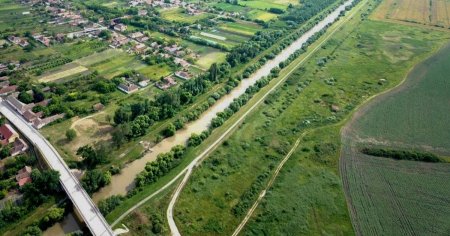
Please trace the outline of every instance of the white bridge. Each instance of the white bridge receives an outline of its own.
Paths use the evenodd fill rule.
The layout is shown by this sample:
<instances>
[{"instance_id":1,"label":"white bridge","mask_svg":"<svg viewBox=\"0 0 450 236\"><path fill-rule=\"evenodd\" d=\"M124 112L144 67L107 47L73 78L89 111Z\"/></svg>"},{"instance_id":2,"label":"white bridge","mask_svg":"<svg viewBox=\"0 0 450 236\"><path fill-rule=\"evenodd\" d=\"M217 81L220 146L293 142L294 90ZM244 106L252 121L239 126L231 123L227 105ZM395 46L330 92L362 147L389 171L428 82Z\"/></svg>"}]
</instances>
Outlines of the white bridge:
<instances>
[{"instance_id":1,"label":"white bridge","mask_svg":"<svg viewBox=\"0 0 450 236\"><path fill-rule=\"evenodd\" d=\"M81 217L91 232L95 236L100 236L115 235L110 226L106 221L88 194L83 188L78 180L72 173L56 150L39 132L23 119L23 117L19 114L5 101L0 98L0 112L31 142L44 158L49 166L60 173L60 182Z\"/></svg>"}]
</instances>

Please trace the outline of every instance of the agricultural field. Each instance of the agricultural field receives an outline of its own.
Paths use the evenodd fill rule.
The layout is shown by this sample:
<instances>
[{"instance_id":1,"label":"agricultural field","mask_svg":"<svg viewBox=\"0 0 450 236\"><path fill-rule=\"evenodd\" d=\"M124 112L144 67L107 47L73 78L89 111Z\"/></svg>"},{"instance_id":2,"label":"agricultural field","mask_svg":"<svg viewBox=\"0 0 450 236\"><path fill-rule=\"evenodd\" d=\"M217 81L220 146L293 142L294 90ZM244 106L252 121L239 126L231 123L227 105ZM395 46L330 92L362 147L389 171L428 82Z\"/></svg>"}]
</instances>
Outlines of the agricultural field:
<instances>
[{"instance_id":1,"label":"agricultural field","mask_svg":"<svg viewBox=\"0 0 450 236\"><path fill-rule=\"evenodd\" d=\"M418 0L384 0L373 15L373 18L378 19L384 19L400 21L444 28L448 29L450 26L450 19L448 13L450 10L450 1L444 0L432 0L428 1Z\"/></svg>"},{"instance_id":2,"label":"agricultural field","mask_svg":"<svg viewBox=\"0 0 450 236\"><path fill-rule=\"evenodd\" d=\"M191 24L196 22L202 19L205 19L209 17L209 13L203 13L196 15L189 15L185 13L183 9L179 8L174 8L170 9L165 9L161 11L161 17L164 19L171 21L185 23L189 23Z\"/></svg>"},{"instance_id":3,"label":"agricultural field","mask_svg":"<svg viewBox=\"0 0 450 236\"><path fill-rule=\"evenodd\" d=\"M38 81L42 83L55 82L61 79L88 71L88 68L87 68L83 66L77 66L73 64L62 67L58 70L57 71L51 72L47 75L44 75L38 78Z\"/></svg>"},{"instance_id":4,"label":"agricultural field","mask_svg":"<svg viewBox=\"0 0 450 236\"><path fill-rule=\"evenodd\" d=\"M411 71L403 84L387 93L377 97L371 102L359 110L343 131L344 146L341 159L341 169L356 230L362 234L405 234L414 233L424 235L436 234L443 235L449 232L450 228L447 223L450 219L450 188L447 180L450 176L450 163L425 163L410 161L400 161L379 157L368 156L360 152L361 147L372 147L405 150L415 150L431 152L439 155L450 156L449 134L450 130L450 118L448 114L448 105L445 101L450 99L448 83L450 44L431 57L419 64Z\"/></svg>"}]
</instances>

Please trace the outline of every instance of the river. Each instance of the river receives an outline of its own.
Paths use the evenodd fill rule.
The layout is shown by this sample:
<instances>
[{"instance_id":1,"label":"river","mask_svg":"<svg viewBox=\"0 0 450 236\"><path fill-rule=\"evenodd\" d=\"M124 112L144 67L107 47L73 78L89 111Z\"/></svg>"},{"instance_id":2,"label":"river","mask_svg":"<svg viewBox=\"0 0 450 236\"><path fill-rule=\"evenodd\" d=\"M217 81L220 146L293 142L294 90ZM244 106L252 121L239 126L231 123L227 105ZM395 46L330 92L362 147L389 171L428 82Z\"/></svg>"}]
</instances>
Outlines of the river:
<instances>
[{"instance_id":1,"label":"river","mask_svg":"<svg viewBox=\"0 0 450 236\"><path fill-rule=\"evenodd\" d=\"M224 96L220 99L211 107L206 111L196 120L187 124L183 129L177 131L175 135L169 138L163 140L152 148L152 152L148 153L141 158L130 163L122 169L121 173L113 176L109 185L103 188L98 192L94 194L93 199L95 203L112 195L120 194L125 195L128 191L134 187L134 180L137 174L144 170L146 163L156 160L158 154L168 152L173 147L177 145L184 145L190 137L192 133L200 133L207 129L212 120L217 114L225 109L232 103L234 99L245 93L246 89L254 84L262 78L270 74L271 70L279 65L280 62L284 61L297 50L301 49L307 40L316 33L320 31L329 24L334 22L338 17L341 11L351 4L353 0L349 0L344 3L326 17L311 29L301 36L273 59L269 61L247 79L243 79L237 87L233 89L230 93ZM58 229L62 230L64 227L60 223L51 228L52 230L52 235L59 235ZM75 221L65 218L65 222L75 223Z\"/></svg>"}]
</instances>

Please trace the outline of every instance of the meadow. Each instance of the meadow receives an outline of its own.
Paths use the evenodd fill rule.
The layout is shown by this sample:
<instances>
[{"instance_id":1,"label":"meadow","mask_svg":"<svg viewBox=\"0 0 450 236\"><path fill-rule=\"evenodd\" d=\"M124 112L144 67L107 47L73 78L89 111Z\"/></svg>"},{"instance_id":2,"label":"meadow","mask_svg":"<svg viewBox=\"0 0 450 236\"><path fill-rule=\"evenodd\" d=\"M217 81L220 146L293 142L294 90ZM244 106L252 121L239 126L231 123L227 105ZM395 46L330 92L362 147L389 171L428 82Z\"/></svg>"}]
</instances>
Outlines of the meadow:
<instances>
[{"instance_id":1,"label":"meadow","mask_svg":"<svg viewBox=\"0 0 450 236\"><path fill-rule=\"evenodd\" d=\"M170 9L165 9L161 11L161 17L164 19L171 21L185 23L190 23L190 24L194 23L199 20L204 19L209 17L209 13L203 13L196 15L189 15L185 13L184 13L182 8L174 8Z\"/></svg>"}]
</instances>

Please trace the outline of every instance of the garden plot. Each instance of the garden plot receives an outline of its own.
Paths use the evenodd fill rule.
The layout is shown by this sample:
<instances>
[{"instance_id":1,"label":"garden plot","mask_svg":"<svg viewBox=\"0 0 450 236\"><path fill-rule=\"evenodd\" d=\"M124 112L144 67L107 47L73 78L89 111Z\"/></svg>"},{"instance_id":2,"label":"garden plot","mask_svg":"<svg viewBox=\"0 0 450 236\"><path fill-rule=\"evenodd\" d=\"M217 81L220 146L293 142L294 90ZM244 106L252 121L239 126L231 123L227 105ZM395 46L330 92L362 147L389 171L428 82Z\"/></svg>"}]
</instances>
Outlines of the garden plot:
<instances>
[{"instance_id":1,"label":"garden plot","mask_svg":"<svg viewBox=\"0 0 450 236\"><path fill-rule=\"evenodd\" d=\"M70 64L64 66L56 71L50 73L46 75L42 76L38 78L38 81L42 83L54 82L60 79L64 78L84 72L88 71L88 68L78 65L74 63L70 63Z\"/></svg>"}]
</instances>

